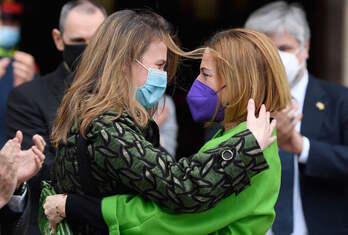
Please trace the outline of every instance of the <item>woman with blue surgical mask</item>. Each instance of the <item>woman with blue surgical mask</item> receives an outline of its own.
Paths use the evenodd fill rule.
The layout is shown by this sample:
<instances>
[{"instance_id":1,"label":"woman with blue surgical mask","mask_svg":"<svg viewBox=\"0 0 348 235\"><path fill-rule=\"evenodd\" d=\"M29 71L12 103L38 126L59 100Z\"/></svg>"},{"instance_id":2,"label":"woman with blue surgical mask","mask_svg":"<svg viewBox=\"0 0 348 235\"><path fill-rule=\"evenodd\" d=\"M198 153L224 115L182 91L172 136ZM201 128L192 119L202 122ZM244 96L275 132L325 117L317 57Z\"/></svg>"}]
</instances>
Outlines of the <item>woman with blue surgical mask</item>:
<instances>
[{"instance_id":1,"label":"woman with blue surgical mask","mask_svg":"<svg viewBox=\"0 0 348 235\"><path fill-rule=\"evenodd\" d=\"M272 132L274 125L270 124L264 109L259 118L255 118L253 110L248 120L248 129L236 133L215 146L210 146L208 150L197 153L188 158L181 158L177 161L159 146L158 126L152 121L152 115L156 109L156 105L163 95L167 84L173 79L179 55L192 57L194 53L183 52L174 42L169 25L162 17L152 12L124 10L115 13L107 18L90 41L83 55L72 84L63 98L52 132L52 139L57 148L57 154L55 166L56 191L64 195L48 197L44 205L45 211L53 227L66 216L75 233L94 234L101 228L95 216L91 223L86 223L89 215L83 212L76 214L70 213L71 208L82 208L72 202L74 196L68 197L72 194L91 195L97 198L120 194L128 194L137 195L157 203L168 210L179 212L196 212L206 210L213 207L224 198L233 194L239 194L250 186L252 177L264 171L268 167L262 151L275 141ZM110 200L102 210L106 217L113 210L115 201ZM110 230L119 228L110 224Z\"/></svg>"}]
</instances>

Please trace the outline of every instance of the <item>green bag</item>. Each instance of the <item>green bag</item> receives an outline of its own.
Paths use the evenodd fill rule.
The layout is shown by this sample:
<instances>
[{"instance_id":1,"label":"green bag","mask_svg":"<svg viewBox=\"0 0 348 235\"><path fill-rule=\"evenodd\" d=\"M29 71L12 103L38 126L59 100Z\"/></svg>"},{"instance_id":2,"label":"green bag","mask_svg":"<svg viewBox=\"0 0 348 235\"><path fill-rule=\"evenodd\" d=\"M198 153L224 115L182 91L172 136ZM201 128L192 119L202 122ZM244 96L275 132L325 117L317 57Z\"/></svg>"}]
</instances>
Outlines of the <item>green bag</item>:
<instances>
[{"instance_id":1,"label":"green bag","mask_svg":"<svg viewBox=\"0 0 348 235\"><path fill-rule=\"evenodd\" d=\"M45 201L47 196L56 195L56 193L52 185L46 181L42 181L42 191L40 197L40 206L39 210L38 219L39 228L41 232L41 234L46 235L73 235L72 231L69 226L66 220L61 221L57 226L55 231L51 233L50 227L50 223L46 216L44 212L43 205Z\"/></svg>"}]
</instances>

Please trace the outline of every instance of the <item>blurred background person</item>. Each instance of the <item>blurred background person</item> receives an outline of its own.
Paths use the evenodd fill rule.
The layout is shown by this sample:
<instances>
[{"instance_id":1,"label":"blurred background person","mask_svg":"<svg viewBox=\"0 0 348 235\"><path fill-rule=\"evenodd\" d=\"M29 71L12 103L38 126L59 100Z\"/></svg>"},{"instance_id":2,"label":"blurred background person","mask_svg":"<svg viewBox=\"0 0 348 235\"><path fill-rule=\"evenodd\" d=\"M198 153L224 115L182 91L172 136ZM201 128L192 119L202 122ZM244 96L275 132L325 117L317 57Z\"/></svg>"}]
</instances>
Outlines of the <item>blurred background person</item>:
<instances>
[{"instance_id":1,"label":"blurred background person","mask_svg":"<svg viewBox=\"0 0 348 235\"><path fill-rule=\"evenodd\" d=\"M176 118L176 111L175 104L172 98L168 95L164 95L164 96L160 101L154 119L157 124L159 128L160 134L160 144L163 148L167 150L169 154L175 157L177 144L177 140L178 126Z\"/></svg>"},{"instance_id":2,"label":"blurred background person","mask_svg":"<svg viewBox=\"0 0 348 235\"><path fill-rule=\"evenodd\" d=\"M30 219L30 227L26 234L40 234L37 225L37 214L39 206L39 196L41 192L41 180L50 180L50 167L54 161L55 153L55 149L50 143L49 137L54 119L58 108L66 88L70 86L73 77L72 74L78 63L79 58L93 34L106 17L106 13L103 7L93 0L79 0L68 2L62 7L59 20L59 28L52 29L52 37L58 51L62 52L63 60L56 70L48 74L16 88L9 94L7 106L6 127L6 137L12 139L18 129L23 130L23 147L26 148L33 144L31 136L36 133L40 134L47 143L45 153L47 160L39 174L28 182L29 188L29 202L26 207L19 222L21 223Z\"/></svg>"},{"instance_id":3,"label":"blurred background person","mask_svg":"<svg viewBox=\"0 0 348 235\"><path fill-rule=\"evenodd\" d=\"M33 56L27 53L18 50L18 45L21 38L21 16L23 12L23 4L14 1L4 0L0 5L0 149L6 141L5 132L6 103L8 95L12 88L29 81L33 79L35 74L35 62Z\"/></svg>"},{"instance_id":4,"label":"blurred background person","mask_svg":"<svg viewBox=\"0 0 348 235\"><path fill-rule=\"evenodd\" d=\"M276 219L272 229L274 234L348 234L348 223L346 219L348 194L347 180L348 176L348 89L334 84L319 80L308 72L306 62L309 56L310 42L310 31L305 13L299 5L281 1L268 4L252 13L244 26L267 34L278 48L287 73L288 81L294 101L292 105L280 112L273 114L277 121L277 134L280 150L280 157L282 161L282 182L280 194L276 207Z\"/></svg>"}]
</instances>

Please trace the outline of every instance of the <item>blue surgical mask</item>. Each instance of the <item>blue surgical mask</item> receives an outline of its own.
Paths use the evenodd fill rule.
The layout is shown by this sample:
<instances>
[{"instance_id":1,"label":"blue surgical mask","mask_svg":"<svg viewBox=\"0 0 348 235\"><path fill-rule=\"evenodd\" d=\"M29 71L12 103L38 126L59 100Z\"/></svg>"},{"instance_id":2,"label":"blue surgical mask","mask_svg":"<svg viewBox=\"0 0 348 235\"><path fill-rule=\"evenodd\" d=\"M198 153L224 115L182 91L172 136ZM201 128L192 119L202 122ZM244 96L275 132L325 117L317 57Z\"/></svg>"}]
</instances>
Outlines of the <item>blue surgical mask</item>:
<instances>
[{"instance_id":1,"label":"blue surgical mask","mask_svg":"<svg viewBox=\"0 0 348 235\"><path fill-rule=\"evenodd\" d=\"M0 47L7 49L11 49L12 48L19 42L20 38L20 30L18 27L10 26L0 26Z\"/></svg>"},{"instance_id":2,"label":"blue surgical mask","mask_svg":"<svg viewBox=\"0 0 348 235\"><path fill-rule=\"evenodd\" d=\"M165 71L157 70L159 69L148 68L143 64L140 61L136 60L137 64L138 63L148 71L147 79L144 85L136 89L136 99L147 109L154 107L157 104L164 94L166 89L167 81L167 74Z\"/></svg>"}]
</instances>

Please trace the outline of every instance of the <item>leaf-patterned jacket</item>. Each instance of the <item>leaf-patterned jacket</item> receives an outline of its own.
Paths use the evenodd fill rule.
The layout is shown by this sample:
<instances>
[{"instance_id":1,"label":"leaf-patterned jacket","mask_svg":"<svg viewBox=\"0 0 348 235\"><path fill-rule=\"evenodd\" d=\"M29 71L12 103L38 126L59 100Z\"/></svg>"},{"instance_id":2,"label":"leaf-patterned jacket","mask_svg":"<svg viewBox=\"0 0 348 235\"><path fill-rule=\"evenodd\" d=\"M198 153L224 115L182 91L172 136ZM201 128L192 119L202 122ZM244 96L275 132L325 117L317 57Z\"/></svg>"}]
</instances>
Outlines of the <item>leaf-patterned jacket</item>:
<instances>
[{"instance_id":1,"label":"leaf-patterned jacket","mask_svg":"<svg viewBox=\"0 0 348 235\"><path fill-rule=\"evenodd\" d=\"M249 130L243 132L236 135L216 148L203 153L197 153L190 157L176 161L164 150L155 146L152 142L158 143L158 140L151 140L151 133L159 132L153 121L144 129L139 128L133 120L126 112L116 119L116 113L108 112L94 120L86 132L88 147L88 155L90 162L90 169L98 190L97 195L101 197L118 194L139 194L146 198L153 200L170 209L183 212L203 211L212 207L221 199L233 193L238 194L250 184L250 178L268 167L261 150L254 137ZM58 148L55 168L56 190L60 193L79 193L84 194L79 177L79 171L76 156L76 142L79 135L77 128L71 128L68 137L67 143Z\"/></svg>"}]
</instances>

